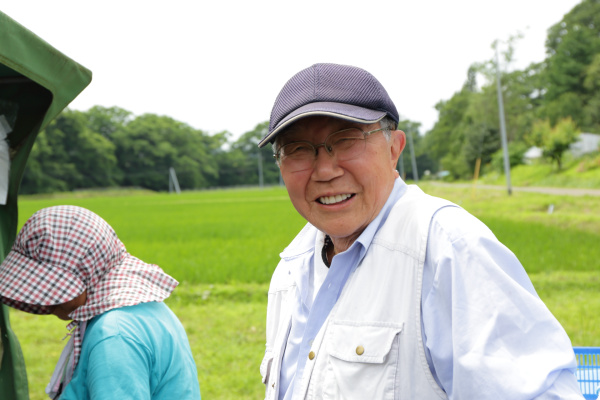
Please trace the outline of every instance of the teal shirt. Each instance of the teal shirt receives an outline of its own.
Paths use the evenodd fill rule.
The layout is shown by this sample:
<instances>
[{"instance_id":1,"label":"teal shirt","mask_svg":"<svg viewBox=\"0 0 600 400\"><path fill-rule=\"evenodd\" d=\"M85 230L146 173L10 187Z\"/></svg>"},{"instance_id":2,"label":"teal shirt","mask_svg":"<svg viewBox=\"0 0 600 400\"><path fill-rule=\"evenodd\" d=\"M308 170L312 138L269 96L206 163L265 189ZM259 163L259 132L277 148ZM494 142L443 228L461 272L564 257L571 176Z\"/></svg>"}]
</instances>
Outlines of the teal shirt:
<instances>
[{"instance_id":1,"label":"teal shirt","mask_svg":"<svg viewBox=\"0 0 600 400\"><path fill-rule=\"evenodd\" d=\"M164 303L152 302L110 310L92 319L88 324L85 332L80 359L75 369L73 378L66 388L59 400L144 399L160 400L185 399L201 399L196 367L185 330L175 315Z\"/></svg>"}]
</instances>

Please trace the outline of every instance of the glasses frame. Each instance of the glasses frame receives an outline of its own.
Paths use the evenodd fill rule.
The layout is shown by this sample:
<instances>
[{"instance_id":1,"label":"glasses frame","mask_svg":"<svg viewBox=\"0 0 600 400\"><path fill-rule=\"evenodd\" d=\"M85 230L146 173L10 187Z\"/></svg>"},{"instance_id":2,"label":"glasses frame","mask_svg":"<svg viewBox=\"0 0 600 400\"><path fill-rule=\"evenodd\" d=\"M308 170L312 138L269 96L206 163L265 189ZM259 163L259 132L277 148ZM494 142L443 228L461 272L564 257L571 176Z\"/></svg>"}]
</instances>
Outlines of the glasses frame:
<instances>
[{"instance_id":1,"label":"glasses frame","mask_svg":"<svg viewBox=\"0 0 600 400\"><path fill-rule=\"evenodd\" d=\"M314 152L314 159L316 160L318 153L318 148L323 147L329 155L333 157L335 155L332 153L333 149L331 147L327 146L327 142L331 136L335 135L348 130L360 130L363 134L363 138L358 140L365 140L371 135L380 131L385 131L389 128L380 128L373 130L369 131L365 131L357 127L352 127L336 131L329 134L322 143L318 144L314 144L308 141L295 141L287 143L279 147L276 152L273 156L280 167L281 165L281 150L286 146L290 144L302 143L308 145L313 148Z\"/></svg>"}]
</instances>

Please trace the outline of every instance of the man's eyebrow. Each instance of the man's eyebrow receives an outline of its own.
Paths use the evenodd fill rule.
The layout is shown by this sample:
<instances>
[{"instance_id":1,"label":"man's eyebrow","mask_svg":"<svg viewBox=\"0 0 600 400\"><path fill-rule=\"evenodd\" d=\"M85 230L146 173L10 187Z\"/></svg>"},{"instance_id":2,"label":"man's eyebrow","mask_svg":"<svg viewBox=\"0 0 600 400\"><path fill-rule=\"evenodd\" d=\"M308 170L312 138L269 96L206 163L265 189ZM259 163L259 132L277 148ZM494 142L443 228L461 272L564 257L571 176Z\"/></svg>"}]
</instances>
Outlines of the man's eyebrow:
<instances>
[{"instance_id":1,"label":"man's eyebrow","mask_svg":"<svg viewBox=\"0 0 600 400\"><path fill-rule=\"evenodd\" d=\"M355 128L362 130L368 130L372 126L376 125L378 123L372 123L366 124L353 121L340 120L339 125L335 128L331 130L330 134L341 131L346 129ZM291 125L285 129L278 135L281 141L288 139L291 136L301 131L296 125ZM295 137L292 141L304 141Z\"/></svg>"},{"instance_id":2,"label":"man's eyebrow","mask_svg":"<svg viewBox=\"0 0 600 400\"><path fill-rule=\"evenodd\" d=\"M290 139L288 138L295 132L292 130L286 130L279 134L279 141L282 142Z\"/></svg>"}]
</instances>

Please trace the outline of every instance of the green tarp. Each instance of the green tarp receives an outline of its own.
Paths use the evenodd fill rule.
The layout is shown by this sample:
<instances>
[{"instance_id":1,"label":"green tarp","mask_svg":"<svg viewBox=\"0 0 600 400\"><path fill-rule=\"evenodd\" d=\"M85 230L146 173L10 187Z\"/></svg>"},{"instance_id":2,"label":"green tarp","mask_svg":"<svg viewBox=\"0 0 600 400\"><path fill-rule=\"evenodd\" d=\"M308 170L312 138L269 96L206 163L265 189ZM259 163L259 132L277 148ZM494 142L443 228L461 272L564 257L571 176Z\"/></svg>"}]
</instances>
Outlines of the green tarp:
<instances>
[{"instance_id":1,"label":"green tarp","mask_svg":"<svg viewBox=\"0 0 600 400\"><path fill-rule=\"evenodd\" d=\"M91 82L91 72L67 57L0 11L0 262L6 256L16 236L18 220L17 200L19 187L28 156L38 133L70 103ZM8 315L8 308L0 306L0 330L1 334L0 361L0 397L4 400L14 400L28 399L27 378L22 354L16 337L11 330Z\"/></svg>"}]
</instances>

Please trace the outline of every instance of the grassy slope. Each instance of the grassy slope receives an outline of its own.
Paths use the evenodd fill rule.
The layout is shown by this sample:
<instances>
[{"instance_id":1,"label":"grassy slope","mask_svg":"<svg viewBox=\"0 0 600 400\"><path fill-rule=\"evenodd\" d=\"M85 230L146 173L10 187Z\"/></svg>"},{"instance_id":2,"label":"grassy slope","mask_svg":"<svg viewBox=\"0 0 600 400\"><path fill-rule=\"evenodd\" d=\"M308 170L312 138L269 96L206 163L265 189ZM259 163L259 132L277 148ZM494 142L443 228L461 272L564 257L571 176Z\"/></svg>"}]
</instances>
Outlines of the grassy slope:
<instances>
[{"instance_id":1,"label":"grassy slope","mask_svg":"<svg viewBox=\"0 0 600 400\"><path fill-rule=\"evenodd\" d=\"M567 153L562 170L558 171L556 167L542 160L536 162L531 165L522 165L511 169L511 184L515 186L567 187L588 188L600 188L600 154L592 154L582 158L576 159L572 159ZM486 173L481 179L481 183L504 185L506 181L504 175L494 171Z\"/></svg>"}]
</instances>

